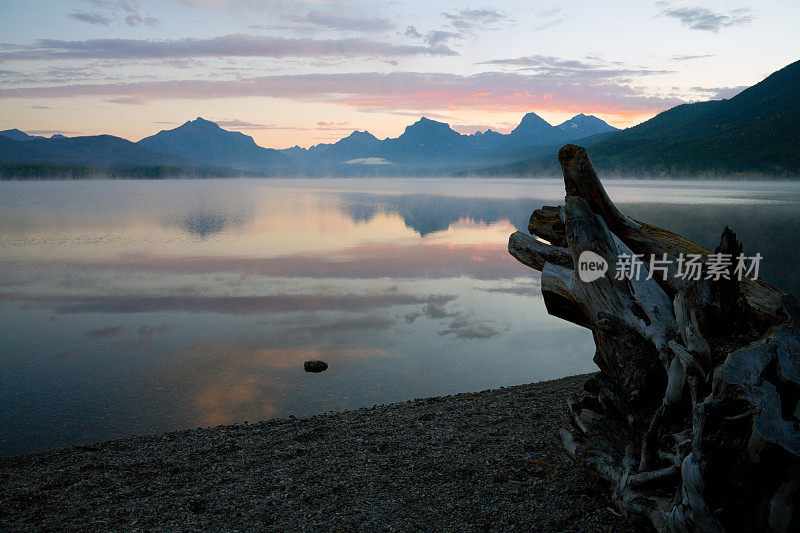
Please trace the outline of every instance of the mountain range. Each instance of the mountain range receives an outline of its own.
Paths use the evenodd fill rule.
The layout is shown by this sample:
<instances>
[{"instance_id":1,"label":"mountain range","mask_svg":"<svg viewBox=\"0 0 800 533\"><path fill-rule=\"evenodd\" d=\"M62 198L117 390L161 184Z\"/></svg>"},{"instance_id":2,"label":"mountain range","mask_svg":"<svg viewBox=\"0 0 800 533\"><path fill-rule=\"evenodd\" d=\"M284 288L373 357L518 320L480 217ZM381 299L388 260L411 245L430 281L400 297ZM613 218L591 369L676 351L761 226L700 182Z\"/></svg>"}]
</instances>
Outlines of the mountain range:
<instances>
[{"instance_id":1,"label":"mountain range","mask_svg":"<svg viewBox=\"0 0 800 533\"><path fill-rule=\"evenodd\" d=\"M786 66L755 85L726 100L701 102L676 106L638 125L615 133L590 136L578 142L587 149L596 168L606 175L633 176L716 176L761 175L800 178L800 61ZM504 175L524 175L561 174L557 162L551 153L533 153L521 161L483 169L477 173Z\"/></svg>"},{"instance_id":2,"label":"mountain range","mask_svg":"<svg viewBox=\"0 0 800 533\"><path fill-rule=\"evenodd\" d=\"M251 137L239 132L225 130L215 123L199 117L171 130L165 130L135 142L107 135L68 138L63 136L47 138L28 135L17 129L0 131L0 162L20 166L35 164L74 165L93 168L120 171L152 167L184 169L230 175L236 171L265 175L358 175L393 174L397 175L443 173L468 169L484 160L497 161L495 154L502 158L501 150L534 145L552 145L597 133L617 130L598 118L581 114L557 126L552 126L534 113L528 113L510 134L501 134L491 130L470 135L459 134L445 123L423 118L408 127L400 137L380 140L367 131L356 131L333 144L318 144L307 149L298 147L281 150L259 147Z\"/></svg>"},{"instance_id":3,"label":"mountain range","mask_svg":"<svg viewBox=\"0 0 800 533\"><path fill-rule=\"evenodd\" d=\"M349 176L463 174L536 176L560 174L555 154L562 144L572 142L586 146L597 168L607 175L721 175L754 174L795 177L800 173L800 60L782 69L730 99L679 105L629 129L618 130L596 117L580 114L555 127L532 112L523 116L518 126L506 135L490 130L467 135L458 133L447 124L423 117L396 138L379 139L367 131L355 131L335 143L278 150L260 147L250 136L223 128L201 117L135 142L108 135L76 137L35 137L16 129L0 131L0 177L50 176L62 173L75 178L96 175L160 177L185 174L207 176L259 175L288 176Z\"/></svg>"},{"instance_id":4,"label":"mountain range","mask_svg":"<svg viewBox=\"0 0 800 533\"><path fill-rule=\"evenodd\" d=\"M307 149L295 147L282 151L291 157L303 175L426 174L445 173L472 168L487 161L505 160L507 151L526 146L552 146L591 135L618 130L596 117L580 114L557 126L553 126L532 112L525 115L518 126L507 135L490 130L466 135L456 132L448 124L423 117L413 124L409 125L399 137L380 140L368 132L355 131L348 136L333 144L320 144Z\"/></svg>"},{"instance_id":5,"label":"mountain range","mask_svg":"<svg viewBox=\"0 0 800 533\"><path fill-rule=\"evenodd\" d=\"M533 113L528 113L511 133L506 135L491 131L462 136L447 124L423 117L409 127L397 138L379 139L367 131L356 131L333 144L319 144L308 149L297 147L280 150L259 147L251 137L237 131L227 131L215 123L199 117L171 130L164 130L136 142L109 135L78 137L54 136L47 138L29 135L17 129L0 131L0 163L16 171L35 164L33 171L41 170L41 165L56 165L60 170L71 165L97 169L98 174L111 170L116 174L133 169L138 173L147 168L182 169L214 175L233 175L238 171L262 175L348 175L449 173L454 170L463 170L480 161L481 156L520 146L553 144L616 129L595 117L579 115L557 126L552 126Z\"/></svg>"}]
</instances>

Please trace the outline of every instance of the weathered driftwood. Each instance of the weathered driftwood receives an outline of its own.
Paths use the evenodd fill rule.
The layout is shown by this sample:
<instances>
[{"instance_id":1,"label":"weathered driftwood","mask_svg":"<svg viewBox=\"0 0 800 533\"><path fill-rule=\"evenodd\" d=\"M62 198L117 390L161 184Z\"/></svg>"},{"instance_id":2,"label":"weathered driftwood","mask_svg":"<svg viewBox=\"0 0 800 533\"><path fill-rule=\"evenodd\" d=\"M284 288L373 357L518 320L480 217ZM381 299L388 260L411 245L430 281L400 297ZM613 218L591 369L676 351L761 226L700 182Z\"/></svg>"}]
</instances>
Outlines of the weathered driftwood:
<instances>
[{"instance_id":1,"label":"weathered driftwood","mask_svg":"<svg viewBox=\"0 0 800 533\"><path fill-rule=\"evenodd\" d=\"M796 301L764 281L739 280L729 271L731 280L687 279L678 275L677 260L681 254L701 254L706 261L711 251L674 233L626 217L608 198L584 148L568 144L559 151L567 195L563 207L545 207L532 213L528 235L518 231L509 237L509 252L521 262L541 272L541 288L549 313L591 329L596 345L595 361L601 371L586 384L584 396L568 403L573 429L561 431L568 452L579 458L611 483L613 500L628 519L666 531L800 531L800 313ZM606 259L610 270L594 282L582 282L575 269L580 254L587 249ZM642 254L642 277L616 280L615 269L619 255ZM734 233L726 227L716 252L737 255L742 249ZM666 280L659 274L647 279L651 256L668 262Z\"/></svg>"}]
</instances>

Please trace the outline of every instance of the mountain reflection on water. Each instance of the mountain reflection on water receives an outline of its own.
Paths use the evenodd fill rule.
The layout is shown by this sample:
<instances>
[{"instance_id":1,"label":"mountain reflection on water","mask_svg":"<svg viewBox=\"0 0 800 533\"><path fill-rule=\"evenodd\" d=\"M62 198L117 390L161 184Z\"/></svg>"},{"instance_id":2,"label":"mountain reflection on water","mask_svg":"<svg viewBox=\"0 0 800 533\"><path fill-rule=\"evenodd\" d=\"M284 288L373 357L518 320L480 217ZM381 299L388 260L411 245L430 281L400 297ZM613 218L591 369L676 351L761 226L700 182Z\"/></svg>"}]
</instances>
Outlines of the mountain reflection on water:
<instances>
[{"instance_id":1,"label":"mountain reflection on water","mask_svg":"<svg viewBox=\"0 0 800 533\"><path fill-rule=\"evenodd\" d=\"M0 182L0 428L0 454L12 454L135 434L358 407L419 397L485 389L593 371L591 333L547 315L539 293L539 274L515 262L505 250L509 233L526 227L532 209L563 202L563 183L553 180L267 180ZM609 193L629 215L670 229L714 248L724 225L732 227L743 241L746 253L762 253L762 275L787 291L797 292L798 185L785 183L677 182L610 182ZM302 362L320 358L331 365L324 374L305 374Z\"/></svg>"}]
</instances>

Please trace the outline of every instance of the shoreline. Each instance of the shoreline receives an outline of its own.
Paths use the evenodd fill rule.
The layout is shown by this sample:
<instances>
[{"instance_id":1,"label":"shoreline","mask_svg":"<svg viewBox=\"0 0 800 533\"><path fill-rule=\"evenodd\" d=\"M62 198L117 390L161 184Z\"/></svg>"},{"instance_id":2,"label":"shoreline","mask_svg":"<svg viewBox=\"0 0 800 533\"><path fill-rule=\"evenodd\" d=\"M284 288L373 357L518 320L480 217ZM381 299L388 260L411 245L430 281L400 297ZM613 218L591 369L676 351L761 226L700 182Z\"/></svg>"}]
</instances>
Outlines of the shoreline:
<instances>
[{"instance_id":1,"label":"shoreline","mask_svg":"<svg viewBox=\"0 0 800 533\"><path fill-rule=\"evenodd\" d=\"M508 530L559 531L580 530L631 531L631 527L611 507L601 483L565 453L558 437L559 428L567 426L565 399L580 391L589 374L479 392L429 398L299 418L271 419L257 423L221 426L134 437L0 459L0 531L61 528L203 530L207 529L328 530Z\"/></svg>"}]
</instances>

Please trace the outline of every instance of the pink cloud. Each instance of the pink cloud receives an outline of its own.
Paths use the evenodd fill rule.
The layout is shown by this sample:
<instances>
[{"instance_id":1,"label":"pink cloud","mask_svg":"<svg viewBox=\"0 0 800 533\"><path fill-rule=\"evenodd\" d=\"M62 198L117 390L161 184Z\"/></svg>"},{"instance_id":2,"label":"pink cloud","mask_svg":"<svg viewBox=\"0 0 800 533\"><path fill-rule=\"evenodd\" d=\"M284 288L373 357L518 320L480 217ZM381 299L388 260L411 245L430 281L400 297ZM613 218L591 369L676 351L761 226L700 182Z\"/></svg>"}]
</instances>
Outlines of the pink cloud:
<instances>
[{"instance_id":1,"label":"pink cloud","mask_svg":"<svg viewBox=\"0 0 800 533\"><path fill-rule=\"evenodd\" d=\"M400 110L440 110L527 111L533 108L557 111L628 115L636 115L657 112L683 102L675 97L649 95L616 79L610 74L599 73L593 76L570 77L559 74L508 72L486 72L472 75L408 72L383 73L367 72L347 74L312 74L267 76L224 81L196 80L162 81L98 84L78 84L0 90L1 98L52 98L86 96L107 96L146 100L235 98L240 97L275 97L307 102L331 102L363 110L395 111Z\"/></svg>"},{"instance_id":2,"label":"pink cloud","mask_svg":"<svg viewBox=\"0 0 800 533\"><path fill-rule=\"evenodd\" d=\"M353 129L348 121L342 122L328 122L320 121L316 123L316 127L297 126L270 124L255 123L236 119L231 120L213 120L220 126L224 128L253 131L254 130L275 130L298 131L335 131L339 132L344 131L352 131Z\"/></svg>"},{"instance_id":3,"label":"pink cloud","mask_svg":"<svg viewBox=\"0 0 800 533\"><path fill-rule=\"evenodd\" d=\"M334 253L304 253L275 257L255 257L205 256L191 257L171 255L136 255L108 261L97 261L63 260L56 263L62 268L103 268L178 273L208 273L235 272L243 274L289 277L371 278L394 277L398 278L417 277L439 278L465 275L480 279L512 278L526 275L526 269L510 256L505 241L491 244L450 245L446 244L421 244L410 246L390 244L370 244L342 249Z\"/></svg>"}]
</instances>

